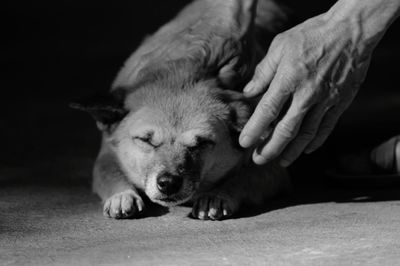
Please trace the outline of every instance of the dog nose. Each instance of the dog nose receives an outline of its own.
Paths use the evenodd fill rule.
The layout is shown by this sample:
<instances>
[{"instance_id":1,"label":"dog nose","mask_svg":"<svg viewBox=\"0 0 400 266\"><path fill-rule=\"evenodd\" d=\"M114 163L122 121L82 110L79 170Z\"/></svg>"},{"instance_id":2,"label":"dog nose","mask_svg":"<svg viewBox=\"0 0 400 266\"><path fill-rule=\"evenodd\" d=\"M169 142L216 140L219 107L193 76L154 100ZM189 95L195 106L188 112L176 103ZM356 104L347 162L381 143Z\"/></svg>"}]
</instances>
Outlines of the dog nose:
<instances>
[{"instance_id":1,"label":"dog nose","mask_svg":"<svg viewBox=\"0 0 400 266\"><path fill-rule=\"evenodd\" d=\"M184 180L180 177L167 174L165 174L157 178L157 186L160 191L161 192L167 195L171 195L177 193L180 189L182 185L183 181Z\"/></svg>"}]
</instances>

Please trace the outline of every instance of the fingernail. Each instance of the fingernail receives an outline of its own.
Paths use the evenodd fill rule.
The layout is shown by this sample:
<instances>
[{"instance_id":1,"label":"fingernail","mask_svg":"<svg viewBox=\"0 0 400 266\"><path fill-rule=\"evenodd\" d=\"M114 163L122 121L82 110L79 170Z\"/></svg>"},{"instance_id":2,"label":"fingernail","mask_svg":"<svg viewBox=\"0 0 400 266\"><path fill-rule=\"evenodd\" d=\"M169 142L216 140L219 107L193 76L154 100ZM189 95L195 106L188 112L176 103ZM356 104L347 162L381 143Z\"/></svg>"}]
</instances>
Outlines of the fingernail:
<instances>
[{"instance_id":1,"label":"fingernail","mask_svg":"<svg viewBox=\"0 0 400 266\"><path fill-rule=\"evenodd\" d=\"M310 149L306 149L304 152L305 154L309 154L315 151L314 150L313 148L308 148Z\"/></svg>"},{"instance_id":2,"label":"fingernail","mask_svg":"<svg viewBox=\"0 0 400 266\"><path fill-rule=\"evenodd\" d=\"M249 136L245 135L244 136L240 138L239 142L240 144L243 148L247 148L251 146L252 144L252 140Z\"/></svg>"},{"instance_id":3,"label":"fingernail","mask_svg":"<svg viewBox=\"0 0 400 266\"><path fill-rule=\"evenodd\" d=\"M250 81L245 87L243 91L245 95L246 94L251 94L251 93L254 88L254 81Z\"/></svg>"},{"instance_id":4,"label":"fingernail","mask_svg":"<svg viewBox=\"0 0 400 266\"><path fill-rule=\"evenodd\" d=\"M253 160L255 164L260 165L264 164L268 162L268 159L261 155L255 155L254 157L253 155Z\"/></svg>"}]
</instances>

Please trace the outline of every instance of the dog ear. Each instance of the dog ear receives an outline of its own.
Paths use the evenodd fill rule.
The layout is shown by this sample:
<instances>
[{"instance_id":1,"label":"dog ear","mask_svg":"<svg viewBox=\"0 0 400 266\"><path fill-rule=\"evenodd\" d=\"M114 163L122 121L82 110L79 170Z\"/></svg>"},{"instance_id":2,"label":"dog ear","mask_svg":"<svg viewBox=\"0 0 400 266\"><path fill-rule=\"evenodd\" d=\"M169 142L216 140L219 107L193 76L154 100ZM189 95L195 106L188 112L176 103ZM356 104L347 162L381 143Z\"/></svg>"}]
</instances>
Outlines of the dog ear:
<instances>
[{"instance_id":1,"label":"dog ear","mask_svg":"<svg viewBox=\"0 0 400 266\"><path fill-rule=\"evenodd\" d=\"M104 130L108 129L120 121L125 117L128 112L123 106L125 96L125 92L122 90L116 90L112 92L103 93L99 93L91 97L82 100L78 102L74 102L70 104L71 108L87 112L95 119L100 130Z\"/></svg>"},{"instance_id":2,"label":"dog ear","mask_svg":"<svg viewBox=\"0 0 400 266\"><path fill-rule=\"evenodd\" d=\"M230 127L235 133L240 133L243 128L249 119L252 113L253 105L251 101L244 97L242 93L236 91L228 90L221 90L218 95L220 100L229 106L230 110Z\"/></svg>"}]
</instances>

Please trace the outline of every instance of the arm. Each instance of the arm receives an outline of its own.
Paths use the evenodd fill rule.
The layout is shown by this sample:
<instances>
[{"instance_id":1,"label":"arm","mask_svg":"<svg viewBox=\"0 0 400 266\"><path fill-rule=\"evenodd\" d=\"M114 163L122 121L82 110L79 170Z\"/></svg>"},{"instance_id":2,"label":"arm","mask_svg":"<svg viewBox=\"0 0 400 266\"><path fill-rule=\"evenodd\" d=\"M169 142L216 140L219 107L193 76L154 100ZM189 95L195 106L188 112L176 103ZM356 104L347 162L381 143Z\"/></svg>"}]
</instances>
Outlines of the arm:
<instances>
[{"instance_id":1,"label":"arm","mask_svg":"<svg viewBox=\"0 0 400 266\"><path fill-rule=\"evenodd\" d=\"M372 53L375 47L379 42L390 25L400 14L400 0L339 0L329 11L306 21L289 30L278 35L272 43L266 56L259 64L252 79L247 85L244 90L246 96L252 97L265 92L252 116L241 133L239 141L243 147L258 146L253 155L254 163L263 164L279 156L282 165L287 166L300 156L303 151L312 152L322 145L333 129L340 116L351 103L366 75ZM291 101L287 110L282 110L287 101ZM276 127L271 126L273 122L277 122Z\"/></svg>"}]
</instances>

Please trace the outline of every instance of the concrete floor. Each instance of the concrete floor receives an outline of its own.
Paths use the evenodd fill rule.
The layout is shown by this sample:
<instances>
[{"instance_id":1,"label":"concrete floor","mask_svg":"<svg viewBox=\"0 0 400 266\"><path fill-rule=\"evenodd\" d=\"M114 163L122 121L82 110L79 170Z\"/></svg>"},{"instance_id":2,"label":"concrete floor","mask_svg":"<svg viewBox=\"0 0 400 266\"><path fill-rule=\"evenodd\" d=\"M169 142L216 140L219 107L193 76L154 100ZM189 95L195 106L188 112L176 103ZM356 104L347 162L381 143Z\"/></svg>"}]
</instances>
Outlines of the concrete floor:
<instances>
[{"instance_id":1,"label":"concrete floor","mask_svg":"<svg viewBox=\"0 0 400 266\"><path fill-rule=\"evenodd\" d=\"M156 208L147 216L139 219L125 220L111 220L103 217L98 198L90 193L87 185L78 184L68 185L32 185L21 187L17 184L3 183L0 190L0 208L2 212L0 220L0 265L203 265L398 265L400 261L400 198L398 190L368 191L363 192L350 190L338 197L336 191L300 191L291 198L274 202L265 209L254 212L242 213L241 218L218 222L193 220L187 216L191 209L187 207L176 207L169 210Z\"/></svg>"}]
</instances>

